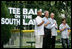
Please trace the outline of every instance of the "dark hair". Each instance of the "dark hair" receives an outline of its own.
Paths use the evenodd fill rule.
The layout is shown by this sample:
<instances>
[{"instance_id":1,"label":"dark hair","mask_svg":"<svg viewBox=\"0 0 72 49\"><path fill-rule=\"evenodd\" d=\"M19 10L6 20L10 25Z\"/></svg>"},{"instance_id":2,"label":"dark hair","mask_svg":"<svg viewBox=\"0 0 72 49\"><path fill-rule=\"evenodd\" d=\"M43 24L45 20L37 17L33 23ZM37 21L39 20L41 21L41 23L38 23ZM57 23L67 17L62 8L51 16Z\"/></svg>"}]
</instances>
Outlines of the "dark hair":
<instances>
[{"instance_id":1,"label":"dark hair","mask_svg":"<svg viewBox=\"0 0 72 49\"><path fill-rule=\"evenodd\" d=\"M63 18L62 21L66 20L66 18Z\"/></svg>"}]
</instances>

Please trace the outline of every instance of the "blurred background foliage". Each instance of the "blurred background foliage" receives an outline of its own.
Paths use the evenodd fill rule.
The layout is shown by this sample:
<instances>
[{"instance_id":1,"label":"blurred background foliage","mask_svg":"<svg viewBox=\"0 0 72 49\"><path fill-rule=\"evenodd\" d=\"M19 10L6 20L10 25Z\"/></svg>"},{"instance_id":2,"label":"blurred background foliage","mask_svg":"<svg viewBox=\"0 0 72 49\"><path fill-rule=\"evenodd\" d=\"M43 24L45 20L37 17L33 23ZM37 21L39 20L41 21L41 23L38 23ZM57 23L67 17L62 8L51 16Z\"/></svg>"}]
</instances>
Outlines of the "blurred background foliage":
<instances>
[{"instance_id":1,"label":"blurred background foliage","mask_svg":"<svg viewBox=\"0 0 72 49\"><path fill-rule=\"evenodd\" d=\"M66 18L69 25L70 27L71 25L71 1L4 1L6 2L6 6L9 7L20 7L19 4L22 3L23 8L29 8L30 9L31 8L36 9L34 8L41 9L42 9L44 13L45 10L47 10L49 11L49 15L52 11L53 12L55 13L55 18L57 21L58 25L60 25L61 21L61 20L64 16L61 15L64 14ZM35 18L34 16L33 18ZM11 3L12 3L12 4L11 5Z\"/></svg>"}]
</instances>

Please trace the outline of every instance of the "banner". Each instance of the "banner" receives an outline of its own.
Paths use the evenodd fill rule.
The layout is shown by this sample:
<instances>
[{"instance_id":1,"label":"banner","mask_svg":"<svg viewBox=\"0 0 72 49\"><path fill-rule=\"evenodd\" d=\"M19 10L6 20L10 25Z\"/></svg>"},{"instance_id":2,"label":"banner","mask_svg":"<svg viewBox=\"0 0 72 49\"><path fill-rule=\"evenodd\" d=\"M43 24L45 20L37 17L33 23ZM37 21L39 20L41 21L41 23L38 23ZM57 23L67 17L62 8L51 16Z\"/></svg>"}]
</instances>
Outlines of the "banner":
<instances>
[{"instance_id":1,"label":"banner","mask_svg":"<svg viewBox=\"0 0 72 49\"><path fill-rule=\"evenodd\" d=\"M14 18L1 18L1 24L5 24L16 25L20 25L20 15L21 17L20 12L20 8L8 7L8 8L10 15L14 15L12 17ZM23 25L34 25L35 21L32 17L35 15L37 16L37 13L38 9L29 9L25 8L21 9L23 10L22 15L23 13L22 17L23 15ZM42 9L39 9L40 10L42 11ZM41 14L44 15L44 13Z\"/></svg>"}]
</instances>

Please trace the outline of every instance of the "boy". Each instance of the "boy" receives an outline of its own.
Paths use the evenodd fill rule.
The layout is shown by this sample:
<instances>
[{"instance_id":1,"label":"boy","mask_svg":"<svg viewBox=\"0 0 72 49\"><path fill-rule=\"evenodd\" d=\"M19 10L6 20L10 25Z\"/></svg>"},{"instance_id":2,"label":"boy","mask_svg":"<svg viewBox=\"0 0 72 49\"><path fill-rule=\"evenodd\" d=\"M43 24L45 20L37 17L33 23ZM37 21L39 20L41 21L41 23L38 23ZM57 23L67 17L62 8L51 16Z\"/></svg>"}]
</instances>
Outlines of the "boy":
<instances>
[{"instance_id":1,"label":"boy","mask_svg":"<svg viewBox=\"0 0 72 49\"><path fill-rule=\"evenodd\" d=\"M69 36L70 33L68 31L70 28L66 22L66 19L64 17L62 20L62 24L60 24L59 28L61 32L62 45L63 48L66 48L65 42L67 44L67 48L69 48L69 38L68 40Z\"/></svg>"}]
</instances>

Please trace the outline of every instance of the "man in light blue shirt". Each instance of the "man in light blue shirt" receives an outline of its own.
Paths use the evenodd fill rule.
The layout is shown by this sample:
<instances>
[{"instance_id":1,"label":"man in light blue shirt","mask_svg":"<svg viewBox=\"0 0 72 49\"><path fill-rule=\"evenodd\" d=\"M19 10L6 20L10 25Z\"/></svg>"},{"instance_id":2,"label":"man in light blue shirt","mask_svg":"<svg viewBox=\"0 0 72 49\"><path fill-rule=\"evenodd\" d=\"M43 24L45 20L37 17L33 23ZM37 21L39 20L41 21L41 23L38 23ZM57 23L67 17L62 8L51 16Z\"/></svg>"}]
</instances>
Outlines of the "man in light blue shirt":
<instances>
[{"instance_id":1,"label":"man in light blue shirt","mask_svg":"<svg viewBox=\"0 0 72 49\"><path fill-rule=\"evenodd\" d=\"M52 24L51 19L49 17L48 19L49 13L50 12L46 11L44 13L45 16L43 17L44 25L44 35L43 44L43 48L50 48L51 40L51 28L56 24Z\"/></svg>"},{"instance_id":2,"label":"man in light blue shirt","mask_svg":"<svg viewBox=\"0 0 72 49\"><path fill-rule=\"evenodd\" d=\"M50 43L51 43L50 41L51 37L50 39L51 35L51 30L48 25L50 24L48 16L49 16L49 12L47 11L45 11L44 14L46 16L43 17L44 25L44 33L43 44L43 48L50 48Z\"/></svg>"}]
</instances>

